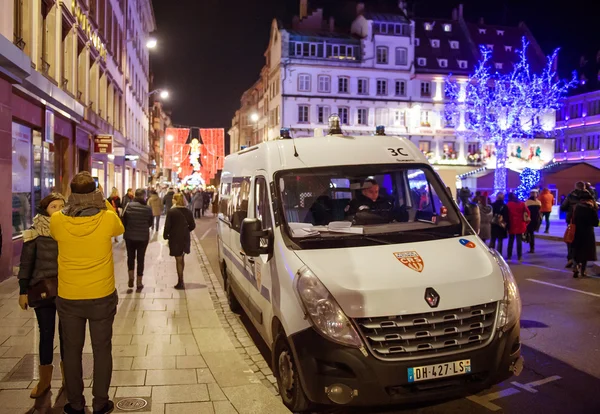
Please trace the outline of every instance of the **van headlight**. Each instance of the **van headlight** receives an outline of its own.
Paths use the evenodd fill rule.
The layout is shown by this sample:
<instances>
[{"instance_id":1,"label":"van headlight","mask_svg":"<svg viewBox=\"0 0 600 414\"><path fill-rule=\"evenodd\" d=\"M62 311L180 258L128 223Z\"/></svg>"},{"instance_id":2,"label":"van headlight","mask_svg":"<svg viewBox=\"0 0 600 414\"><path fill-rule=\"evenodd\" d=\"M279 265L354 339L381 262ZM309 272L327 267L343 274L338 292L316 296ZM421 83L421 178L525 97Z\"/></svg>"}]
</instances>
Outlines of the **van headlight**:
<instances>
[{"instance_id":1,"label":"van headlight","mask_svg":"<svg viewBox=\"0 0 600 414\"><path fill-rule=\"evenodd\" d=\"M518 287L513 275L508 265L500 254L496 250L491 250L491 252L498 264L501 270L504 281L504 297L499 306L498 327L505 331L512 327L516 323L520 320L521 310L522 306Z\"/></svg>"},{"instance_id":2,"label":"van headlight","mask_svg":"<svg viewBox=\"0 0 600 414\"><path fill-rule=\"evenodd\" d=\"M317 330L321 334L328 339L343 345L359 348L362 346L362 342L356 330L348 318L327 289L322 283L307 267L303 267L298 272L296 278L296 290L306 315L310 317L313 325Z\"/></svg>"}]
</instances>

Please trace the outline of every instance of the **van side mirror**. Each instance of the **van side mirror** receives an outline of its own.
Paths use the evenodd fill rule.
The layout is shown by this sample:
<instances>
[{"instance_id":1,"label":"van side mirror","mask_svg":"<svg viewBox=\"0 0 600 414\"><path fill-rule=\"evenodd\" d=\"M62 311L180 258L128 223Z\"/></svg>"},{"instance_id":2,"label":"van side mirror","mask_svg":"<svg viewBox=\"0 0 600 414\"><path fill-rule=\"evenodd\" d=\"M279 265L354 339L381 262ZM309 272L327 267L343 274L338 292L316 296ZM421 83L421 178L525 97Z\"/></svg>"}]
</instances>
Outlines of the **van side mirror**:
<instances>
[{"instance_id":1,"label":"van side mirror","mask_svg":"<svg viewBox=\"0 0 600 414\"><path fill-rule=\"evenodd\" d=\"M240 238L241 246L245 254L250 257L257 257L262 254L269 254L269 246L261 246L261 238L270 238L270 232L262 229L262 224L260 219L254 218L247 218L243 220L241 227ZM270 239L268 243L271 244Z\"/></svg>"}]
</instances>

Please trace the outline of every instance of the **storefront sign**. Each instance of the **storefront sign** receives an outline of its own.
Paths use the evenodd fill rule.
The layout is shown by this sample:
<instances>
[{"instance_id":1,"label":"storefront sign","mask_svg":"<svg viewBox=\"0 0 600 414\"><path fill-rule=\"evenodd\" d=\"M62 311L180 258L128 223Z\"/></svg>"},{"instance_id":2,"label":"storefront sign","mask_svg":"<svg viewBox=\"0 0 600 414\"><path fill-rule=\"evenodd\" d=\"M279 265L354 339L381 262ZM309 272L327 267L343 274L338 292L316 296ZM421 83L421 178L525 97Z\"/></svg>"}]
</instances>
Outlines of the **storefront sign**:
<instances>
[{"instance_id":1,"label":"storefront sign","mask_svg":"<svg viewBox=\"0 0 600 414\"><path fill-rule=\"evenodd\" d=\"M102 154L112 154L113 139L113 135L96 135L94 139L94 152Z\"/></svg>"},{"instance_id":2,"label":"storefront sign","mask_svg":"<svg viewBox=\"0 0 600 414\"><path fill-rule=\"evenodd\" d=\"M133 155L127 154L126 156L125 154L125 159L129 161L135 161L139 159L139 155Z\"/></svg>"},{"instance_id":3,"label":"storefront sign","mask_svg":"<svg viewBox=\"0 0 600 414\"><path fill-rule=\"evenodd\" d=\"M100 38L97 32L92 26L87 16L78 4L76 0L72 0L72 4L71 9L73 15L76 19L79 25L82 30L86 35L95 49L97 50L102 58L106 59L107 51L105 45Z\"/></svg>"},{"instance_id":4,"label":"storefront sign","mask_svg":"<svg viewBox=\"0 0 600 414\"><path fill-rule=\"evenodd\" d=\"M112 154L115 156L124 157L125 155L125 148L123 147L114 147L113 150Z\"/></svg>"},{"instance_id":5,"label":"storefront sign","mask_svg":"<svg viewBox=\"0 0 600 414\"><path fill-rule=\"evenodd\" d=\"M54 113L50 110L46 109L45 116L45 120L44 141L51 144L54 144L54 120L55 122Z\"/></svg>"}]
</instances>

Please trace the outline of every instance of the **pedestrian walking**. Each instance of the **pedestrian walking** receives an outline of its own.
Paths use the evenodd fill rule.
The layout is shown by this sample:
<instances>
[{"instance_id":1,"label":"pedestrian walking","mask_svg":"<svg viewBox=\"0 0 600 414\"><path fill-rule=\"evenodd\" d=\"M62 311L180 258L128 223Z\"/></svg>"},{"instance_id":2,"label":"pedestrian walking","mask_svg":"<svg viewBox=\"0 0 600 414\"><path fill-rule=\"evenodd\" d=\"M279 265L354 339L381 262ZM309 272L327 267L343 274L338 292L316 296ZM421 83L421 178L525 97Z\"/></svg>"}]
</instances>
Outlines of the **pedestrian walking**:
<instances>
[{"instance_id":1,"label":"pedestrian walking","mask_svg":"<svg viewBox=\"0 0 600 414\"><path fill-rule=\"evenodd\" d=\"M598 198L598 194L595 187L589 182L586 182L585 184L585 188L591 195L593 199L593 200L597 202Z\"/></svg>"},{"instance_id":2,"label":"pedestrian walking","mask_svg":"<svg viewBox=\"0 0 600 414\"><path fill-rule=\"evenodd\" d=\"M167 192L163 198L163 204L165 209L164 214L167 214L170 209L172 208L173 204L173 197L175 193L172 187L170 187Z\"/></svg>"},{"instance_id":3,"label":"pedestrian walking","mask_svg":"<svg viewBox=\"0 0 600 414\"><path fill-rule=\"evenodd\" d=\"M508 196L507 210L508 208L508 230L509 238L508 245L507 260L512 260L513 247L516 239L517 249L517 256L518 260L522 260L522 248L523 236L527 230L527 225L530 220L530 213L526 205L521 201L517 197L514 193L510 193Z\"/></svg>"},{"instance_id":4,"label":"pedestrian walking","mask_svg":"<svg viewBox=\"0 0 600 414\"><path fill-rule=\"evenodd\" d=\"M215 192L214 195L212 205L212 212L214 217L217 217L219 208L219 197L218 192Z\"/></svg>"},{"instance_id":5,"label":"pedestrian walking","mask_svg":"<svg viewBox=\"0 0 600 414\"><path fill-rule=\"evenodd\" d=\"M203 201L202 212L202 216L204 216L206 215L206 211L209 209L211 201L211 193L207 191L204 191L203 194Z\"/></svg>"},{"instance_id":6,"label":"pedestrian walking","mask_svg":"<svg viewBox=\"0 0 600 414\"><path fill-rule=\"evenodd\" d=\"M201 218L202 214L203 204L204 203L203 192L202 190L197 190L192 198L192 202L191 203L193 211L194 218Z\"/></svg>"},{"instance_id":7,"label":"pedestrian walking","mask_svg":"<svg viewBox=\"0 0 600 414\"><path fill-rule=\"evenodd\" d=\"M541 212L542 204L540 200L538 200L538 195L537 191L532 191L530 197L525 203L530 213L530 220L527 227L526 239L530 245L529 253L535 253L535 232L539 231L541 224L542 220L542 216Z\"/></svg>"},{"instance_id":8,"label":"pedestrian walking","mask_svg":"<svg viewBox=\"0 0 600 414\"><path fill-rule=\"evenodd\" d=\"M470 201L471 192L468 187L462 187L459 192L459 198L461 202L462 206L462 212L465 217L470 225L475 230L476 234L479 234L480 228L480 213L479 208L477 204Z\"/></svg>"},{"instance_id":9,"label":"pedestrian walking","mask_svg":"<svg viewBox=\"0 0 600 414\"><path fill-rule=\"evenodd\" d=\"M123 224L125 229L124 238L126 243L128 272L128 288L134 288L134 274L137 257L137 277L136 284L137 290L143 289L143 278L145 259L145 255L149 240L149 228L153 226L154 220L152 209L145 201L146 193L145 189L137 189L133 201L129 203L123 216Z\"/></svg>"},{"instance_id":10,"label":"pedestrian walking","mask_svg":"<svg viewBox=\"0 0 600 414\"><path fill-rule=\"evenodd\" d=\"M488 193L483 191L479 199L480 221L480 229L479 236L485 243L491 239L491 224L493 217L493 207L488 204Z\"/></svg>"},{"instance_id":11,"label":"pedestrian walking","mask_svg":"<svg viewBox=\"0 0 600 414\"><path fill-rule=\"evenodd\" d=\"M130 202L135 198L134 191L132 188L128 188L127 191L126 195L123 197L122 204L122 211L120 212L121 214L122 215L125 209Z\"/></svg>"},{"instance_id":12,"label":"pedestrian walking","mask_svg":"<svg viewBox=\"0 0 600 414\"><path fill-rule=\"evenodd\" d=\"M573 223L575 226L575 234L572 244L574 265L573 268L573 276L574 278L587 276L586 271L588 261L597 261L597 252L594 228L599 226L598 211L598 206L593 198L594 197L589 191L584 190L580 196L579 202L574 209L573 214Z\"/></svg>"},{"instance_id":13,"label":"pedestrian walking","mask_svg":"<svg viewBox=\"0 0 600 414\"><path fill-rule=\"evenodd\" d=\"M194 230L196 226L194 218L191 212L185 206L183 194L175 194L173 198L174 205L167 213L163 235L164 239L168 240L170 255L176 258L176 266L178 281L174 288L177 289L185 289L184 280L184 267L185 269L184 255L190 253L191 241L190 232Z\"/></svg>"},{"instance_id":14,"label":"pedestrian walking","mask_svg":"<svg viewBox=\"0 0 600 414\"><path fill-rule=\"evenodd\" d=\"M579 202L582 194L585 189L585 182L580 181L575 184L575 188L564 200L561 204L560 208L561 212L567 213L565 217L567 226L571 223L572 215L573 211L575 207ZM571 244L567 243L567 263L566 268L572 268L574 264L573 257L573 252Z\"/></svg>"},{"instance_id":15,"label":"pedestrian walking","mask_svg":"<svg viewBox=\"0 0 600 414\"><path fill-rule=\"evenodd\" d=\"M71 192L67 208L52 215L50 221L50 234L58 242L58 293L56 304L60 320L63 339L63 361L66 393L68 402L63 409L65 414L83 414L85 405L83 393L84 386L82 375L82 354L86 333L86 323L89 323L89 328L94 361L93 372L93 410L95 414L106 414L114 411L114 405L108 394L112 373L112 327L117 308L118 298L115 288L114 266L111 239L124 233L124 228L121 220L115 212L109 210L102 194L97 188L90 172L77 173L70 184Z\"/></svg>"},{"instance_id":16,"label":"pedestrian walking","mask_svg":"<svg viewBox=\"0 0 600 414\"><path fill-rule=\"evenodd\" d=\"M115 187L113 187L111 193L110 197L107 200L111 205L117 215L121 216L122 209L121 198L120 198L118 189ZM118 237L115 237L114 240L115 243L118 243Z\"/></svg>"},{"instance_id":17,"label":"pedestrian walking","mask_svg":"<svg viewBox=\"0 0 600 414\"><path fill-rule=\"evenodd\" d=\"M509 217L508 214L508 209L504 201L504 193L500 192L496 196L496 201L492 204L493 212L493 217L491 223L491 239L489 247L497 250L501 255L503 250L503 240L508 237L507 229Z\"/></svg>"},{"instance_id":18,"label":"pedestrian walking","mask_svg":"<svg viewBox=\"0 0 600 414\"><path fill-rule=\"evenodd\" d=\"M163 209L163 202L160 198L156 190L151 190L150 196L148 200L148 204L152 210L152 214L154 218L153 230L158 231L160 226L160 222L161 216Z\"/></svg>"},{"instance_id":19,"label":"pedestrian walking","mask_svg":"<svg viewBox=\"0 0 600 414\"><path fill-rule=\"evenodd\" d=\"M554 196L548 188L544 188L539 198L541 205L541 209L540 211L545 222L545 229L544 233L547 234L549 233L550 225L550 217L554 203Z\"/></svg>"},{"instance_id":20,"label":"pedestrian walking","mask_svg":"<svg viewBox=\"0 0 600 414\"><path fill-rule=\"evenodd\" d=\"M51 388L53 369L54 342L56 327L56 306L55 302L58 286L58 244L50 235L50 217L56 212L61 210L65 204L63 196L57 193L52 193L40 201L39 212L33 219L33 224L31 228L23 232L23 245L21 253L19 274L18 275L20 292L19 299L19 305L24 311L29 307L34 308L39 330L39 380L31 392L30 397L35 398L40 397ZM63 339L61 333L61 326L59 320L59 348L62 361L63 358ZM61 371L62 373L63 364L61 360Z\"/></svg>"}]
</instances>

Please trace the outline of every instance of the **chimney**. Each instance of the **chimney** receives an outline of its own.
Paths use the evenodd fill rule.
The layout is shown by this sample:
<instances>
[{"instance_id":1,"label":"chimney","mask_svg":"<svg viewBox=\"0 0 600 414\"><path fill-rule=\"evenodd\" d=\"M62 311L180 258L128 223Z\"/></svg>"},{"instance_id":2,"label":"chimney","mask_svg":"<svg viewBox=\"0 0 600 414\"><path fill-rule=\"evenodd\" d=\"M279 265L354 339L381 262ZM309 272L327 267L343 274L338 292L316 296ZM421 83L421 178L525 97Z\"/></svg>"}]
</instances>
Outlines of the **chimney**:
<instances>
[{"instance_id":1,"label":"chimney","mask_svg":"<svg viewBox=\"0 0 600 414\"><path fill-rule=\"evenodd\" d=\"M333 16L330 16L329 19L329 31L333 33L335 29L335 20Z\"/></svg>"},{"instance_id":2,"label":"chimney","mask_svg":"<svg viewBox=\"0 0 600 414\"><path fill-rule=\"evenodd\" d=\"M458 12L458 16L462 21L463 15L463 4L459 4Z\"/></svg>"},{"instance_id":3,"label":"chimney","mask_svg":"<svg viewBox=\"0 0 600 414\"><path fill-rule=\"evenodd\" d=\"M363 14L364 14L365 8L365 4L363 3L358 3L356 7L356 15L359 16Z\"/></svg>"},{"instance_id":4,"label":"chimney","mask_svg":"<svg viewBox=\"0 0 600 414\"><path fill-rule=\"evenodd\" d=\"M308 0L300 0L300 13L299 15L300 21L308 16Z\"/></svg>"},{"instance_id":5,"label":"chimney","mask_svg":"<svg viewBox=\"0 0 600 414\"><path fill-rule=\"evenodd\" d=\"M458 19L458 11L455 7L452 11L452 20L457 21Z\"/></svg>"}]
</instances>

